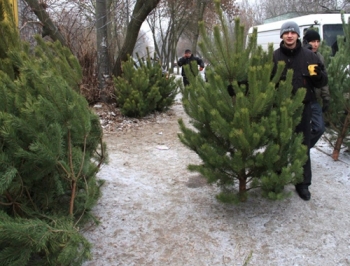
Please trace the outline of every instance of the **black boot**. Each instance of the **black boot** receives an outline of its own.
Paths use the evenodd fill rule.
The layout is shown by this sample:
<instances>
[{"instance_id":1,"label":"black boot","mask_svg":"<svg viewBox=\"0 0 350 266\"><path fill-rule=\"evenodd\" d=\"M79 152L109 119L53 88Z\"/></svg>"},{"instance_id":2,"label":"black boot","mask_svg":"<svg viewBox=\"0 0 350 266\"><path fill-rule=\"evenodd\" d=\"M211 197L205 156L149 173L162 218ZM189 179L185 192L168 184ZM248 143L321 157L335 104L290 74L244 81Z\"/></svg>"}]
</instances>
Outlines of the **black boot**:
<instances>
[{"instance_id":1,"label":"black boot","mask_svg":"<svg viewBox=\"0 0 350 266\"><path fill-rule=\"evenodd\" d=\"M301 198L306 201L310 200L311 196L311 192L310 194L309 190L307 186L304 186L296 185L296 190L300 198Z\"/></svg>"}]
</instances>

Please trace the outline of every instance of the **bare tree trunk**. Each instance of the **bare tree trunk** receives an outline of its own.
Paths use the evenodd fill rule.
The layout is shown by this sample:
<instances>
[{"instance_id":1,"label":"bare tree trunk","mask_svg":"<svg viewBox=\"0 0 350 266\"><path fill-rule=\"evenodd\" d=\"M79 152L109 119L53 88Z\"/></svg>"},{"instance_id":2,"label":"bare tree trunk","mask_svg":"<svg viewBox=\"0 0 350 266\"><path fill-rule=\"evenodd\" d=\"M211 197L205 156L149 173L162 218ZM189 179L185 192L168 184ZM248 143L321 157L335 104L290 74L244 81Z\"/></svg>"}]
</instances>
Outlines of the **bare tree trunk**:
<instances>
[{"instance_id":1,"label":"bare tree trunk","mask_svg":"<svg viewBox=\"0 0 350 266\"><path fill-rule=\"evenodd\" d=\"M29 5L40 21L43 25L43 36L47 35L50 36L53 41L57 41L57 40L64 46L68 47L66 41L64 37L61 33L58 28L51 19L49 15L45 10L44 6L41 4L36 0L25 0L25 2Z\"/></svg>"},{"instance_id":2,"label":"bare tree trunk","mask_svg":"<svg viewBox=\"0 0 350 266\"><path fill-rule=\"evenodd\" d=\"M106 0L96 0L96 23L97 45L97 52L98 74L98 88L102 91L106 86L106 82L110 77L108 49L108 45L107 22L107 5ZM107 96L101 94L101 99L104 103L107 99L106 98Z\"/></svg>"},{"instance_id":3,"label":"bare tree trunk","mask_svg":"<svg viewBox=\"0 0 350 266\"><path fill-rule=\"evenodd\" d=\"M150 12L157 6L160 0L137 0L130 22L127 27L127 32L125 40L123 45L116 60L113 70L113 75L117 77L122 74L121 63L127 60L127 56L132 54L137 40L138 34L140 30L142 24L145 20Z\"/></svg>"},{"instance_id":4,"label":"bare tree trunk","mask_svg":"<svg viewBox=\"0 0 350 266\"><path fill-rule=\"evenodd\" d=\"M163 66L171 73L173 73L174 62L177 62L176 47L178 42L181 36L188 24L190 17L189 12L188 12L190 4L186 3L183 1L174 0L172 1L167 1L164 6L160 7L158 11L153 14L152 16L147 18L147 21L152 33L153 41L154 48L157 55L161 60ZM168 23L166 24L162 24L163 19L167 17Z\"/></svg>"},{"instance_id":5,"label":"bare tree trunk","mask_svg":"<svg viewBox=\"0 0 350 266\"><path fill-rule=\"evenodd\" d=\"M246 188L247 182L247 178L244 173L244 175L243 176L239 178L239 198L241 202L245 202L247 199L247 186Z\"/></svg>"},{"instance_id":6,"label":"bare tree trunk","mask_svg":"<svg viewBox=\"0 0 350 266\"><path fill-rule=\"evenodd\" d=\"M208 4L208 1L206 0L197 0L197 11L196 9L197 17L197 24L195 25L195 29L193 34L192 45L192 53L195 54L197 53L197 45L199 37L199 27L198 23L203 20L204 14L205 9Z\"/></svg>"}]
</instances>

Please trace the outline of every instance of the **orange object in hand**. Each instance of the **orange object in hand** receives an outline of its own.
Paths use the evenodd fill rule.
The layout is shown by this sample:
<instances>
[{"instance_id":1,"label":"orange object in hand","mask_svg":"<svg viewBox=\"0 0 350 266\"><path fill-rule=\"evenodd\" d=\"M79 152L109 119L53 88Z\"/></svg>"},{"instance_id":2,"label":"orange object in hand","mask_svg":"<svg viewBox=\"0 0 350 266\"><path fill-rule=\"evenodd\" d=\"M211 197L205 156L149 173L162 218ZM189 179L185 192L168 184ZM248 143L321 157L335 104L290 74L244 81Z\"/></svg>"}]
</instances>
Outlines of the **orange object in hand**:
<instances>
[{"instance_id":1,"label":"orange object in hand","mask_svg":"<svg viewBox=\"0 0 350 266\"><path fill-rule=\"evenodd\" d=\"M312 75L317 75L316 71L315 73L315 66L316 68L317 64L311 64L309 65L308 66L309 73L312 77Z\"/></svg>"}]
</instances>

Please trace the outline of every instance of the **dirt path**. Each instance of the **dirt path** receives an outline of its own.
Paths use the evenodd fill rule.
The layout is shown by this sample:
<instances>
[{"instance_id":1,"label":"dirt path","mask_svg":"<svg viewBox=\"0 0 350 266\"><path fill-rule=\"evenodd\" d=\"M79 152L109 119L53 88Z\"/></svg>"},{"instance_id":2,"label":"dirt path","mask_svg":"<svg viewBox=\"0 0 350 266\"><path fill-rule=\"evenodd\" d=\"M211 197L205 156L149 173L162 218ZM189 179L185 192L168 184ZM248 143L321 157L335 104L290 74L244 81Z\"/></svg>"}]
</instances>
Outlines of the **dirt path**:
<instances>
[{"instance_id":1,"label":"dirt path","mask_svg":"<svg viewBox=\"0 0 350 266\"><path fill-rule=\"evenodd\" d=\"M293 185L285 189L293 192L291 197L281 202L272 202L252 195L247 202L237 206L225 205L215 201L216 187L210 186L196 173L190 173L185 167L190 163L199 163L198 157L179 142L177 135L179 131L177 119L185 116L181 104L177 103L168 114L159 115L152 122L126 132L107 134L105 139L109 147L110 163L102 168L99 177L106 180L103 190L103 195L94 211L101 224L86 231L85 236L94 244L92 260L84 264L85 266L118 265L199 265L243 265L246 258L251 254L248 265L328 265L350 265L350 157L340 157L344 162L334 162L330 157L316 149L312 149L313 184L311 188L312 198L308 203L300 199L294 191ZM317 147L327 153L327 146L321 144Z\"/></svg>"}]
</instances>

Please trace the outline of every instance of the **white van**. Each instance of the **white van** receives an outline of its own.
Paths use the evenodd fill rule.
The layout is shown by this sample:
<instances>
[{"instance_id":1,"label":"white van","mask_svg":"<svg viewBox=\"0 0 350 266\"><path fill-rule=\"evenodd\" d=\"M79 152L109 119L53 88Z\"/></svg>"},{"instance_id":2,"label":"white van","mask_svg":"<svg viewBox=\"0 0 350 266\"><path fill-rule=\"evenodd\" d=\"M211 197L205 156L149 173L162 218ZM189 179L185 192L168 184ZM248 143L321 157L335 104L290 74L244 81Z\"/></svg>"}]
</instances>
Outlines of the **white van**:
<instances>
[{"instance_id":1,"label":"white van","mask_svg":"<svg viewBox=\"0 0 350 266\"><path fill-rule=\"evenodd\" d=\"M327 45L332 46L336 41L338 35L344 35L342 26L341 13L332 14L313 14L302 16L292 18L269 23L251 27L248 32L248 36L253 33L253 28L257 28L258 33L257 40L257 44L262 46L263 50L267 50L269 43L273 43L274 50L278 48L281 41L280 34L280 29L283 23L287 21L293 21L298 24L300 28L301 40L302 40L303 35L308 28L313 27L317 28L320 35L321 39L325 41ZM344 14L345 23L348 23L348 19L350 16L350 14Z\"/></svg>"}]
</instances>

